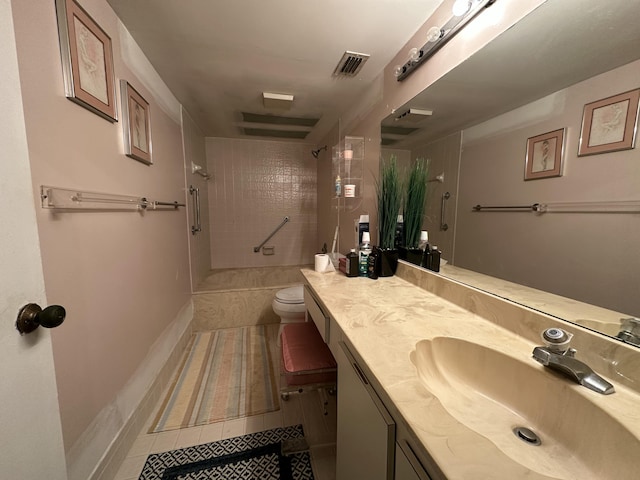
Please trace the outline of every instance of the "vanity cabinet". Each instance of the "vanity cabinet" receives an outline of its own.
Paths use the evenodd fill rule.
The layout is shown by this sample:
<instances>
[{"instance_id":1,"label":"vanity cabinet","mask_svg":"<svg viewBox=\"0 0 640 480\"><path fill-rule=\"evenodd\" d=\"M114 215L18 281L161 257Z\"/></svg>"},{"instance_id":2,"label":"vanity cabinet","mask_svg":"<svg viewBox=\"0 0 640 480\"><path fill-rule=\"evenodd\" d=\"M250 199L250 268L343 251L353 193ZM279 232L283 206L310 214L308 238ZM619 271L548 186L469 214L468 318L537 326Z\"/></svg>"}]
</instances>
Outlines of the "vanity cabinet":
<instances>
[{"instance_id":1,"label":"vanity cabinet","mask_svg":"<svg viewBox=\"0 0 640 480\"><path fill-rule=\"evenodd\" d=\"M395 433L395 423L374 390L362 369L345 343L340 341L336 357L338 368L337 431L336 480L364 479L371 480L393 480Z\"/></svg>"},{"instance_id":2,"label":"vanity cabinet","mask_svg":"<svg viewBox=\"0 0 640 480\"><path fill-rule=\"evenodd\" d=\"M308 285L304 285L304 298L305 306L307 310L309 318L313 321L321 336L325 343L329 343L330 320L323 307L317 299Z\"/></svg>"},{"instance_id":3,"label":"vanity cabinet","mask_svg":"<svg viewBox=\"0 0 640 480\"><path fill-rule=\"evenodd\" d=\"M404 450L399 443L396 443L395 454L395 480L433 480L424 469L409 445L405 444Z\"/></svg>"}]
</instances>

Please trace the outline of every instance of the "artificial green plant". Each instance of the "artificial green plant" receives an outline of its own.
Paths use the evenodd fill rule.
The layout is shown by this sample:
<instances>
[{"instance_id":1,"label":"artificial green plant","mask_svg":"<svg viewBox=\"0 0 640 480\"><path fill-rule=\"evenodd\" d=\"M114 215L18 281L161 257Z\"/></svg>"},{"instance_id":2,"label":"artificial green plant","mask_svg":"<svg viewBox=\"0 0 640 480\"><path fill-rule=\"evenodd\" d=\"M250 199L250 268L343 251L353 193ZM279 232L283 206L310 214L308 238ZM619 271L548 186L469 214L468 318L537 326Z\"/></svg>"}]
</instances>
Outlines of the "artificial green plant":
<instances>
[{"instance_id":1,"label":"artificial green plant","mask_svg":"<svg viewBox=\"0 0 640 480\"><path fill-rule=\"evenodd\" d=\"M397 219L401 206L401 191L396 156L392 154L387 162L381 157L380 170L380 178L376 185L378 205L378 222L380 247L383 249L391 249L395 248L395 239Z\"/></svg>"},{"instance_id":2,"label":"artificial green plant","mask_svg":"<svg viewBox=\"0 0 640 480\"><path fill-rule=\"evenodd\" d=\"M429 161L418 157L408 173L404 183L404 201L403 212L405 243L406 247L412 249L418 248L419 241L425 207L425 201L427 190L427 185L429 166Z\"/></svg>"}]
</instances>

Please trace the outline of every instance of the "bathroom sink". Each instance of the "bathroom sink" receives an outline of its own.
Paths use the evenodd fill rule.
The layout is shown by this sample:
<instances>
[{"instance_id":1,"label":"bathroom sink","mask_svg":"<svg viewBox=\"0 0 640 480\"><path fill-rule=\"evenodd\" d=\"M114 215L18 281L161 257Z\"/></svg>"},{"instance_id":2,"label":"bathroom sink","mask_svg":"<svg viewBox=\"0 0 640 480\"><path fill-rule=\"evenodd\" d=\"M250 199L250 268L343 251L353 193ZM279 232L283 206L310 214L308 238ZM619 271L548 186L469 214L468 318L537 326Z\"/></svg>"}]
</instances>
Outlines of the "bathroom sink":
<instances>
[{"instance_id":1,"label":"bathroom sink","mask_svg":"<svg viewBox=\"0 0 640 480\"><path fill-rule=\"evenodd\" d=\"M607 479L638 478L638 453L640 449L640 439L606 411L607 401L616 403L613 395L605 397L590 391L544 368L532 359L530 350L517 357L469 341L446 337L437 337L431 340L420 341L410 356L421 381L430 393L436 397L446 411L460 423L487 439L514 461L535 472L556 479Z\"/></svg>"}]
</instances>

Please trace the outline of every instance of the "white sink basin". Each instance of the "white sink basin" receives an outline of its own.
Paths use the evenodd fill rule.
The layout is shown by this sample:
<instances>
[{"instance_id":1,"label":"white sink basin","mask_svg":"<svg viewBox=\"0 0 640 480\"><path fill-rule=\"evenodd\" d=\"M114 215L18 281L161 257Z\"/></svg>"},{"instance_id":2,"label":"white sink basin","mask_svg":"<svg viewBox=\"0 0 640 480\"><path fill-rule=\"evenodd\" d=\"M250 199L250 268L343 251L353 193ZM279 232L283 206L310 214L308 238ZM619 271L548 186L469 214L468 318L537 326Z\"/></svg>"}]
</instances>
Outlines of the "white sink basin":
<instances>
[{"instance_id":1,"label":"white sink basin","mask_svg":"<svg viewBox=\"0 0 640 480\"><path fill-rule=\"evenodd\" d=\"M437 337L431 340L420 341L410 356L423 384L439 401L448 413L463 425L489 440L514 461L535 472L556 479L640 479L640 439L601 407L613 396L604 396L586 389L543 367L533 360L529 351L525 351L517 358L483 346L456 338ZM517 427L525 427L536 433L542 443L537 446L519 439L513 431Z\"/></svg>"}]
</instances>

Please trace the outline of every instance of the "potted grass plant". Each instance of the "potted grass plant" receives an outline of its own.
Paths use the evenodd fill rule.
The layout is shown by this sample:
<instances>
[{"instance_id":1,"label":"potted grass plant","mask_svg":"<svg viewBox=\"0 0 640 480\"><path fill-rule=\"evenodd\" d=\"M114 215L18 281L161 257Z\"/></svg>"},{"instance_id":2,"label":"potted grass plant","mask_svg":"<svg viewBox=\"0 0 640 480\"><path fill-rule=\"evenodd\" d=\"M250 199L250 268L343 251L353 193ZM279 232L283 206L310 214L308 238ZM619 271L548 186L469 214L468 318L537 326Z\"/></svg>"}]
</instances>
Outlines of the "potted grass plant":
<instances>
[{"instance_id":1,"label":"potted grass plant","mask_svg":"<svg viewBox=\"0 0 640 480\"><path fill-rule=\"evenodd\" d=\"M392 154L387 162L381 157L380 178L376 185L378 208L379 250L379 262L378 275L383 277L394 275L397 269L398 257L398 251L395 247L395 239L398 215L401 207L401 193L400 182L396 157Z\"/></svg>"},{"instance_id":2,"label":"potted grass plant","mask_svg":"<svg viewBox=\"0 0 640 480\"><path fill-rule=\"evenodd\" d=\"M422 158L418 158L409 171L404 183L403 213L404 227L404 245L400 250L400 257L416 265L420 265L422 261L423 253L419 246L420 236L425 208L425 201L427 190L427 185L429 166L429 162Z\"/></svg>"}]
</instances>

